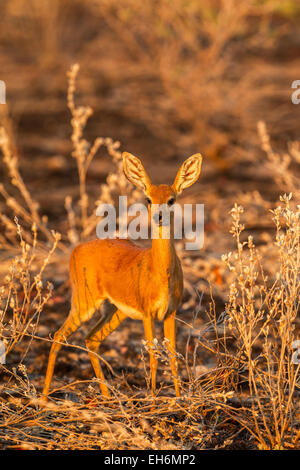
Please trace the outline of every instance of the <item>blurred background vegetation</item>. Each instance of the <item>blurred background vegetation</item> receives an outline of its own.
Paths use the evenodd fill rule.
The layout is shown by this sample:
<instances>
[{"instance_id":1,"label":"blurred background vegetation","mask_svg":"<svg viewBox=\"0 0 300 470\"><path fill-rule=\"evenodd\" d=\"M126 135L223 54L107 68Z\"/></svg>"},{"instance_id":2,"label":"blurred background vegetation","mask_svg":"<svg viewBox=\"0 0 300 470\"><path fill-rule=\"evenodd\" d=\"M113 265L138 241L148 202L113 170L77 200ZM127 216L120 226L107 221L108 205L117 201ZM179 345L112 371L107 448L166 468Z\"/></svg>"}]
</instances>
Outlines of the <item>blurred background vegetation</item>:
<instances>
[{"instance_id":1,"label":"blurred background vegetation","mask_svg":"<svg viewBox=\"0 0 300 470\"><path fill-rule=\"evenodd\" d=\"M127 150L147 158L155 165L162 160L179 160L196 151L201 151L218 169L225 170L234 166L240 171L252 157L259 144L256 129L257 120L265 120L271 133L279 144L297 138L300 110L290 100L292 81L298 78L300 41L300 3L296 0L153 0L146 2L131 0L1 0L0 37L0 78L6 82L9 111L16 126L18 141L25 158L30 160L42 154L60 157L52 160L52 166L64 165L64 157L69 151L69 128L65 97L66 91L66 72L72 63L78 62L81 66L80 85L83 101L88 103L95 109L87 130L89 136L104 135L120 140Z\"/></svg>"}]
</instances>

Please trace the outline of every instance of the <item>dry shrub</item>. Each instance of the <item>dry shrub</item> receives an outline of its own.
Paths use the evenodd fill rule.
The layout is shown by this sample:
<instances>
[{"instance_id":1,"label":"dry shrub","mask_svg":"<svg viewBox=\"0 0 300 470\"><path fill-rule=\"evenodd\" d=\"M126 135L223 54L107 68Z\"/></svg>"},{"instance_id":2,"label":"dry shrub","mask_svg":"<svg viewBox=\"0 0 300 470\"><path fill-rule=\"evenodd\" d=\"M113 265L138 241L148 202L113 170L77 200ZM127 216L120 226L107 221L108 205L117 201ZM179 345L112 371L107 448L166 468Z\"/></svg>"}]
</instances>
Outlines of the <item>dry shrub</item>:
<instances>
[{"instance_id":1,"label":"dry shrub","mask_svg":"<svg viewBox=\"0 0 300 470\"><path fill-rule=\"evenodd\" d=\"M99 196L96 202L96 206L102 203L114 203L118 194L127 194L129 203L133 202L138 196L137 192L132 187L124 175L121 153L118 149L120 145L119 141L114 141L109 137L104 138L99 137L91 144L85 139L83 135L87 122L93 111L91 107L75 106L75 92L76 80L80 65L74 64L68 73L68 106L70 110L72 131L71 139L73 147L72 156L76 162L78 173L79 198L74 209L71 195L66 196L65 201L68 222L66 235L62 234L62 242L58 242L58 247L68 255L70 251L69 242L71 247L80 240L86 240L94 230L99 220L96 216L94 208L90 205L86 187L86 179L89 166L100 147L105 147L112 160L113 169L107 177L107 182L100 186ZM28 242L32 242L31 226L33 223L49 242L53 243L53 235L48 226L48 219L46 215L39 215L39 204L33 199L20 174L18 156L10 140L8 131L4 127L0 127L0 147L10 180L11 185L17 188L21 200L11 195L3 184L0 185L0 192L6 203L8 211L18 216L23 226L23 236ZM0 213L0 219L4 228L4 235L0 234L0 245L2 249L8 248L12 249L18 246L18 233L17 226L11 222L5 213ZM24 226L30 229L25 231Z\"/></svg>"},{"instance_id":2,"label":"dry shrub","mask_svg":"<svg viewBox=\"0 0 300 470\"><path fill-rule=\"evenodd\" d=\"M272 147L265 123L259 120L258 125L258 130L261 141L261 146L268 159L265 165L274 179L279 188L283 191L292 191L297 201L300 194L299 186L300 188L300 179L298 174L294 170L300 162L300 141L289 142L288 147L288 151L282 154L274 151Z\"/></svg>"},{"instance_id":3,"label":"dry shrub","mask_svg":"<svg viewBox=\"0 0 300 470\"><path fill-rule=\"evenodd\" d=\"M259 59L255 66L253 60L258 48L262 47L267 55L281 35L281 29L272 27L272 15L278 13L276 5L269 2L262 2L234 0L199 0L151 1L140 4L132 0L118 1L97 0L92 7L99 18L103 19L110 33L110 38L126 79L132 86L124 92L129 97L122 105L129 116L136 120L143 119L155 135L176 143L176 147L184 152L188 149L201 148L205 156L211 159L221 167L226 167L241 159L250 158L247 147L254 138L257 115L265 116L265 102L275 92L278 100L280 94L269 78L270 71Z\"/></svg>"},{"instance_id":4,"label":"dry shrub","mask_svg":"<svg viewBox=\"0 0 300 470\"><path fill-rule=\"evenodd\" d=\"M66 197L65 206L68 212L69 229L68 234L69 241L73 244L80 240L84 240L88 238L95 229L96 225L99 220L95 215L95 210L89 211L89 199L86 188L86 178L89 167L94 157L101 146L105 147L108 153L111 157L114 165L114 170L108 175L106 183L101 185L99 198L96 202L96 207L103 203L114 203L116 194L127 194L129 199L129 203L133 201L136 193L126 178L123 172L123 163L120 150L119 152L120 143L108 137L104 138L97 137L92 145L87 140L83 138L83 132L89 118L93 112L92 108L82 106L76 107L74 93L75 95L76 80L79 69L79 64L74 64L68 74L69 79L68 94L68 106L71 112L72 117L71 121L72 129L72 133L71 138L73 146L72 157L76 160L78 172L80 197L78 204L80 213L77 218L72 208L72 200L69 195Z\"/></svg>"},{"instance_id":5,"label":"dry shrub","mask_svg":"<svg viewBox=\"0 0 300 470\"><path fill-rule=\"evenodd\" d=\"M297 415L299 408L296 395L300 385L299 378L299 364L294 359L295 321L299 311L299 288L300 246L299 242L300 230L299 210L293 211L290 206L291 195L281 197L282 205L271 211L276 225L276 237L274 244L277 252L273 262L277 268L276 280L271 281L266 275L263 268L263 262L250 235L245 243L240 240L244 227L239 219L243 211L242 207L236 205L232 210L233 223L232 232L237 244L237 251L233 254L225 255L224 259L234 276L230 289L229 300L226 306L226 323L228 341L224 333L225 356L228 350L227 343L233 337L236 341L236 354L229 357L234 368L240 374L239 382L245 381L249 387L249 399L251 403L247 417L249 421L247 426L259 442L261 448L284 448L286 443L297 442ZM245 416L242 423L246 422Z\"/></svg>"},{"instance_id":6,"label":"dry shrub","mask_svg":"<svg viewBox=\"0 0 300 470\"><path fill-rule=\"evenodd\" d=\"M31 196L23 180L19 170L19 166L18 157L12 153L12 145L10 144L9 135L4 127L0 127L0 148L3 154L3 160L7 168L10 179L11 185L17 188L21 201L9 194L7 190L3 184L0 185L0 193L5 200L8 208L11 211L30 227L36 227L34 231L30 230L23 231L23 238L30 243L37 243L37 239L32 236L36 234L36 228L41 232L50 243L54 243L55 237L47 225L48 220L46 216L40 216L38 209L38 204ZM4 213L0 213L0 220L5 228L4 235L0 235L0 245L2 249L10 247L18 246L18 240L20 233L20 228L18 224L14 224Z\"/></svg>"},{"instance_id":7,"label":"dry shrub","mask_svg":"<svg viewBox=\"0 0 300 470\"><path fill-rule=\"evenodd\" d=\"M59 233L52 232L53 240L53 244L48 253L42 258L37 249L37 230L35 225L32 226L32 235L33 239L32 244L27 243L23 238L22 229L18 222L17 218L15 218L15 224L19 239L20 254L12 259L7 273L1 285L0 296L0 342L4 347L6 355L10 353L15 346L26 336L34 335L40 319L40 315L52 294L53 287L50 282L45 283L43 280L43 274L60 239ZM26 351L23 358L26 356Z\"/></svg>"},{"instance_id":8,"label":"dry shrub","mask_svg":"<svg viewBox=\"0 0 300 470\"><path fill-rule=\"evenodd\" d=\"M280 197L282 204L270 211L276 227L275 238L268 248L272 250L272 273L265 265L265 250L255 247L252 236L244 237L245 225L240 222L244 209L236 203L231 212L233 221L231 232L236 242L236 251L223 255L222 259L227 267L229 275L227 279L229 290L225 310L221 315L216 311L213 299L208 312L209 321L198 333L191 324L191 332L197 339L190 358L187 352L184 362L188 370L188 393L196 400L208 398L202 410L205 416L213 409L224 424L232 419L249 432L259 449L275 449L296 448L299 444L299 418L300 408L299 397L300 381L299 344L297 340L296 322L299 313L300 227L300 217L299 206L291 207L291 194ZM198 365L203 348L212 355L216 365L212 370ZM194 315L198 315L202 297L198 294L199 306Z\"/></svg>"}]
</instances>

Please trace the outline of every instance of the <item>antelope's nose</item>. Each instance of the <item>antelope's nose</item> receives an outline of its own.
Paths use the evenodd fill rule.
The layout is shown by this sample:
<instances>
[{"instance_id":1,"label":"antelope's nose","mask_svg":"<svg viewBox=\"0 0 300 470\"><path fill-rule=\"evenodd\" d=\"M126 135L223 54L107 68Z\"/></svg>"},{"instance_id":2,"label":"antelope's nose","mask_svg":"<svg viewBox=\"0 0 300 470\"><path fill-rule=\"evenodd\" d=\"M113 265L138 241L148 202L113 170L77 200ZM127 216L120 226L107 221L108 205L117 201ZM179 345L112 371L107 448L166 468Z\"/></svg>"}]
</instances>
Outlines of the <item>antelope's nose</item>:
<instances>
[{"instance_id":1,"label":"antelope's nose","mask_svg":"<svg viewBox=\"0 0 300 470\"><path fill-rule=\"evenodd\" d=\"M153 218L155 222L155 223L160 224L162 221L162 213L160 212L158 213L156 213L153 217Z\"/></svg>"}]
</instances>

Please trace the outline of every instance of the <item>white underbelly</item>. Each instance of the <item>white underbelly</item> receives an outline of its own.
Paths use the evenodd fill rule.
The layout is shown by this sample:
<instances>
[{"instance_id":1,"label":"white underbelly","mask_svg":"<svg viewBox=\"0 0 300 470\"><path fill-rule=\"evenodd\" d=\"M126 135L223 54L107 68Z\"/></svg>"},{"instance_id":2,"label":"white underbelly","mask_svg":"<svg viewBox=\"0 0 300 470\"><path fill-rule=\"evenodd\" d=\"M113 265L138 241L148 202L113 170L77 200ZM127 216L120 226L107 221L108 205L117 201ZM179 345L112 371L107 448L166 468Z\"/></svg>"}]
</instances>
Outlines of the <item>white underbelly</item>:
<instances>
[{"instance_id":1,"label":"white underbelly","mask_svg":"<svg viewBox=\"0 0 300 470\"><path fill-rule=\"evenodd\" d=\"M113 299L110 299L113 304L123 313L132 319L139 320L143 320L144 315L143 314L143 313L139 311L134 308L124 304L120 302Z\"/></svg>"},{"instance_id":2,"label":"white underbelly","mask_svg":"<svg viewBox=\"0 0 300 470\"><path fill-rule=\"evenodd\" d=\"M126 304L112 298L109 298L112 304L114 304L121 312L127 316L132 319L139 320L143 320L145 314L150 313L155 318L159 321L163 321L165 316L169 310L172 306L173 303L171 298L165 295L160 295L157 299L152 301L151 308L151 312L144 312L140 311L133 307L126 305Z\"/></svg>"}]
</instances>

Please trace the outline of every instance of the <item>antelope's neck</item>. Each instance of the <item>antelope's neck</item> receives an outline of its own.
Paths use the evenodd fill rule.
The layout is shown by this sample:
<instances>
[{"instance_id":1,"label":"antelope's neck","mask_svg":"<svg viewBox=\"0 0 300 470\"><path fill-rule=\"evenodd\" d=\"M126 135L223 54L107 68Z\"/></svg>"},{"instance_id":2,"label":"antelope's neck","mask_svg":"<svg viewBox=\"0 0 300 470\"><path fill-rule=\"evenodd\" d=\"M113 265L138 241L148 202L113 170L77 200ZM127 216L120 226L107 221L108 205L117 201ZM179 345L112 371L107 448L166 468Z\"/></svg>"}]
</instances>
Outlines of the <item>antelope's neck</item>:
<instances>
[{"instance_id":1,"label":"antelope's neck","mask_svg":"<svg viewBox=\"0 0 300 470\"><path fill-rule=\"evenodd\" d=\"M152 239L152 245L151 249L153 269L159 276L157 277L164 277L166 274L168 278L173 273L176 263L176 253L174 243L173 236L165 239L161 237L161 230L160 232L160 238L156 239Z\"/></svg>"}]
</instances>

